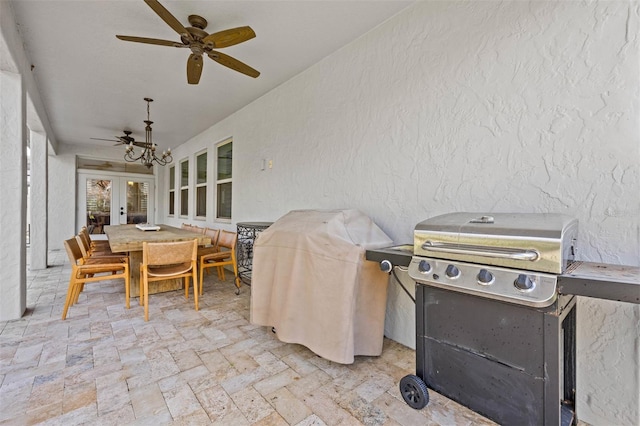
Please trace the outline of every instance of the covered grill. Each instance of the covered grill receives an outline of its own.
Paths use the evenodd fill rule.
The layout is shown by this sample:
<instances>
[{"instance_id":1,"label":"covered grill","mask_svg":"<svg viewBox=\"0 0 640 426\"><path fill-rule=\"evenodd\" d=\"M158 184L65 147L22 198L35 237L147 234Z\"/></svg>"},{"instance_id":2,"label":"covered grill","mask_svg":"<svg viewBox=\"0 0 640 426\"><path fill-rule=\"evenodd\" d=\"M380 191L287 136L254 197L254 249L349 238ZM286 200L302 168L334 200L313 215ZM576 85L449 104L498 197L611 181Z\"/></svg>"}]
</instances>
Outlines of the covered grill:
<instances>
[{"instance_id":1,"label":"covered grill","mask_svg":"<svg viewBox=\"0 0 640 426\"><path fill-rule=\"evenodd\" d=\"M382 269L389 270L394 265L408 266L408 274L416 283L416 375L405 376L400 383L401 394L408 404L419 410L428 403L428 387L501 424L569 425L575 423L576 295L580 295L640 303L640 286L637 268L574 262L578 224L576 219L560 214L504 214L453 213L435 217L418 223L414 231L413 257L391 248L366 253L369 259L380 261Z\"/></svg>"},{"instance_id":2,"label":"covered grill","mask_svg":"<svg viewBox=\"0 0 640 426\"><path fill-rule=\"evenodd\" d=\"M382 350L388 277L378 269L377 263L365 261L365 250L387 246L392 242L370 218L356 210L298 210L286 214L257 236L254 247L250 313L252 323L274 327L279 340L304 345L320 356L335 362L347 364L353 363L355 355L379 356Z\"/></svg>"}]
</instances>

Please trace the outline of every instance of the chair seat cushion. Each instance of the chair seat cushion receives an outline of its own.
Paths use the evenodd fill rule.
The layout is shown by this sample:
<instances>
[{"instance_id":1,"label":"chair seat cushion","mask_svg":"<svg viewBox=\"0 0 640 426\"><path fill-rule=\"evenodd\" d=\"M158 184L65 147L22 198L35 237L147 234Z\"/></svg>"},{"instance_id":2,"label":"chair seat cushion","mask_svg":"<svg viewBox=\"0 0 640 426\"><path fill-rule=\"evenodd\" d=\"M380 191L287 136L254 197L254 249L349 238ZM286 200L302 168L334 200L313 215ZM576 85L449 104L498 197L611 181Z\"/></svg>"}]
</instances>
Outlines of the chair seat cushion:
<instances>
[{"instance_id":1,"label":"chair seat cushion","mask_svg":"<svg viewBox=\"0 0 640 426\"><path fill-rule=\"evenodd\" d=\"M178 264L157 266L148 266L148 275L153 276L168 276L175 275L187 272L191 270L191 264L192 263L188 262Z\"/></svg>"}]
</instances>

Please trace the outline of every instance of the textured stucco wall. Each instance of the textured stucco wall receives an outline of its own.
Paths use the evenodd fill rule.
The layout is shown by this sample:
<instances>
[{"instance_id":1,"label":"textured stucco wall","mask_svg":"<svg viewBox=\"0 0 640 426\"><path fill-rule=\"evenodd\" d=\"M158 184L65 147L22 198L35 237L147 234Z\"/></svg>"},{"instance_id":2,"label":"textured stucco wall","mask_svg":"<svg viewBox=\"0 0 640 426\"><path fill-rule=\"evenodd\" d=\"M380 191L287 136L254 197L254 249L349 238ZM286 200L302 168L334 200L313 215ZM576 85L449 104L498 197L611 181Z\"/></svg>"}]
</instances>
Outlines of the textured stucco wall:
<instances>
[{"instance_id":1,"label":"textured stucco wall","mask_svg":"<svg viewBox=\"0 0 640 426\"><path fill-rule=\"evenodd\" d=\"M579 218L579 259L636 265L640 263L639 103L638 2L634 2L420 2L175 150L179 159L233 135L234 139L234 221L274 220L293 208L358 208L372 217L397 243L410 241L416 222L441 213L459 211L559 212ZM581 419L594 424L639 424L639 362L640 306L593 300L579 300L578 413ZM387 318L402 324L414 306L395 288ZM166 176L161 172L158 191L165 192ZM261 170L262 160L273 161L273 168Z\"/></svg>"}]
</instances>

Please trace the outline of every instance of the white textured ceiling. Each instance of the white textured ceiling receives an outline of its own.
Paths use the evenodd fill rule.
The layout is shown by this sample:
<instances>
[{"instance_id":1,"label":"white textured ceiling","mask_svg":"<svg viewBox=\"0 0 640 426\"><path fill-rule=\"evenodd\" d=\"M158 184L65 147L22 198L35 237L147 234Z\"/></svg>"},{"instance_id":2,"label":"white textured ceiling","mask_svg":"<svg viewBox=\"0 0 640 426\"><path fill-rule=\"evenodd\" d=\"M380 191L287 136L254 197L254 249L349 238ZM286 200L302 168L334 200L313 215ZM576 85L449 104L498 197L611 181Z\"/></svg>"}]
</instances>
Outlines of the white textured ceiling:
<instances>
[{"instance_id":1,"label":"white textured ceiling","mask_svg":"<svg viewBox=\"0 0 640 426\"><path fill-rule=\"evenodd\" d=\"M142 0L103 1L91 0L59 1L18 0L12 3L18 27L28 54L34 66L33 70L47 114L57 140L67 144L110 143L93 141L89 138L113 138L125 129L132 130L136 140L144 140L145 97L154 98L151 106L154 140L161 148L179 145L276 87L389 18L411 3L407 1L169 1L160 1L184 26L188 26L187 15L197 14L210 21L206 31L210 33L249 24L258 35L254 39L220 50L260 71L261 75L255 79L233 71L206 58L200 84L193 86L186 83L186 64L190 50L127 42L116 39L117 34L179 41L179 36Z\"/></svg>"}]
</instances>

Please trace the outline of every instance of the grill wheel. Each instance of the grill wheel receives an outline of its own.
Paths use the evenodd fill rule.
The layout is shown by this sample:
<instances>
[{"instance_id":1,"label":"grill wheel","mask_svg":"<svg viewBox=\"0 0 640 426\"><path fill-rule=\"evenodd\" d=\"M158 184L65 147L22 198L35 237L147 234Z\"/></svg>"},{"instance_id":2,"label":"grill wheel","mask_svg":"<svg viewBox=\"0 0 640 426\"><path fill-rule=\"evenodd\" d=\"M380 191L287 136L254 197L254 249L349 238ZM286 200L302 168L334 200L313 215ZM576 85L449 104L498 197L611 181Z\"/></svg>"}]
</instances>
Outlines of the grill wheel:
<instances>
[{"instance_id":1,"label":"grill wheel","mask_svg":"<svg viewBox=\"0 0 640 426\"><path fill-rule=\"evenodd\" d=\"M418 410L423 408L429 403L429 396L427 387L423 380L415 375L407 375L401 379L399 386L401 394L404 400L410 407Z\"/></svg>"}]
</instances>

